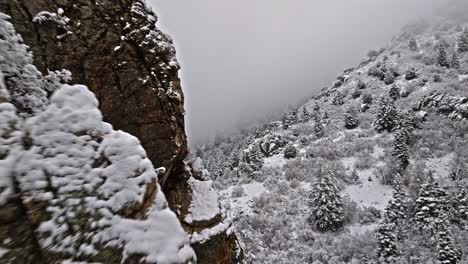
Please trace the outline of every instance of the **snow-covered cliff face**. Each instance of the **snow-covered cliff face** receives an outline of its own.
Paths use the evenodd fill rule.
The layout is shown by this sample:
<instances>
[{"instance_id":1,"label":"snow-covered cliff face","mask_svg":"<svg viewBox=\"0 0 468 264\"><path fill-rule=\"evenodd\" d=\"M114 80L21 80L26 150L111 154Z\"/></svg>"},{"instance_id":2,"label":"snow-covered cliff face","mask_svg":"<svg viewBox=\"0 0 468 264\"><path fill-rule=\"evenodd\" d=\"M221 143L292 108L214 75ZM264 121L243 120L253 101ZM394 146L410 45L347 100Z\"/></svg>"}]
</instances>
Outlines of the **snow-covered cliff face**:
<instances>
[{"instance_id":1,"label":"snow-covered cliff face","mask_svg":"<svg viewBox=\"0 0 468 264\"><path fill-rule=\"evenodd\" d=\"M158 183L158 175L137 138L121 131L114 130L110 124L103 122L96 97L85 86L60 84L59 74L53 73L45 77L32 65L32 57L21 39L15 32L6 15L0 13L0 208L0 263L70 263L74 262L115 263L194 263L196 258L188 237L179 222L177 217L169 208L164 195ZM51 92L51 98L47 98L46 88Z\"/></svg>"},{"instance_id":2,"label":"snow-covered cliff face","mask_svg":"<svg viewBox=\"0 0 468 264\"><path fill-rule=\"evenodd\" d=\"M382 50L372 52L356 67L347 70L308 102L285 114L282 120L261 126L254 131L198 148L197 153L202 158L214 181L214 185L222 190L223 201L230 209L241 240L246 244L248 259L255 263L386 263L460 263L466 263L468 259L467 209L468 161L468 77L468 29L468 20L465 1L462 5L464 12L454 9L440 19L409 25ZM390 224L395 208L402 205L405 209L402 218ZM327 177L335 179L334 187L321 181ZM336 196L337 188L341 197L341 206ZM317 203L318 197L324 197L323 204ZM428 212L438 217L423 217ZM431 193L438 193L439 197L431 197ZM324 233L322 227L331 227ZM427 223L433 223L427 230ZM425 205L428 200L435 201ZM449 255L454 258L448 262Z\"/></svg>"},{"instance_id":3,"label":"snow-covered cliff face","mask_svg":"<svg viewBox=\"0 0 468 264\"><path fill-rule=\"evenodd\" d=\"M165 190L185 177L183 173L184 167L183 161L187 152L184 124L184 100L178 76L179 65L171 38L156 27L157 16L141 0L99 1L62 1L50 0L28 1L17 1L1 0L0 10L11 17L11 22L35 55L34 64L45 76L50 71L66 69L71 73L71 83L86 85L96 96L105 121L111 123L114 128L122 130L139 138L147 152L150 160L158 167L162 166L167 169L161 181Z\"/></svg>"},{"instance_id":4,"label":"snow-covered cliff face","mask_svg":"<svg viewBox=\"0 0 468 264\"><path fill-rule=\"evenodd\" d=\"M52 0L16 1L0 0L0 10L11 17L10 21L34 54L34 64L38 70L34 69L36 76L40 71L44 76L43 89L34 90L30 86L30 97L36 93L44 99L58 89L52 84L65 82L85 85L96 95L103 120L111 124L114 129L123 131L137 137L154 167L165 167L163 174L149 182L143 179L139 182L134 182L139 186L148 185L147 196L156 194L156 180L160 184L170 208L176 213L185 231L190 235L199 239L189 239L197 254L199 263L234 263L240 254L235 236L230 230L229 221L224 221L215 191L208 207L219 212L209 218L185 220L190 210L196 216L198 194L191 178L192 172L183 161L188 153L184 125L184 99L178 75L179 66L171 38L156 27L157 16L145 5L143 0L62 1ZM26 105L25 112L17 101L25 84L30 85L30 80L18 80L13 87L18 87L18 92L11 90L10 102L27 115L33 115L38 107L41 112L44 106L27 98L32 103ZM149 198L140 193L139 200L123 211L133 217L141 217L139 211L149 207ZM46 174L67 173L57 168L48 168ZM96 158L96 166L107 165L107 158ZM101 139L92 139L99 141L93 145L100 150ZM123 186L113 186L116 193L126 184L119 183ZM60 141L64 145L81 143ZM143 172L135 167L136 176ZM126 142L125 138L113 141ZM52 155L57 154L57 150L51 150ZM86 97L94 102L93 96Z\"/></svg>"}]
</instances>

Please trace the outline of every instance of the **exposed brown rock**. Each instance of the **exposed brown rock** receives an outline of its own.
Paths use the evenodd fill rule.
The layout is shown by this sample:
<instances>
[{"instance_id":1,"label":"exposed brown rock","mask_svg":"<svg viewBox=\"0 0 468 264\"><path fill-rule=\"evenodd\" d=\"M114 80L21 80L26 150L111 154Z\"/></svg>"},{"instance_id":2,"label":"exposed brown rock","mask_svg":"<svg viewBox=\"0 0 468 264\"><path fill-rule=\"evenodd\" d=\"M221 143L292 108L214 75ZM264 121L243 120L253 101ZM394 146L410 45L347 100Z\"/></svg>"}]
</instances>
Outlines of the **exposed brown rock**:
<instances>
[{"instance_id":1,"label":"exposed brown rock","mask_svg":"<svg viewBox=\"0 0 468 264\"><path fill-rule=\"evenodd\" d=\"M178 76L179 66L175 57L175 51L170 38L155 27L156 16L146 8L143 2L138 0L101 1L81 0L0 0L0 10L11 16L11 20L17 31L31 48L35 57L34 62L38 69L45 75L49 71L68 69L72 74L72 83L87 85L97 96L106 122L110 123L117 129L130 133L140 139L155 167L163 166L167 169L162 182L166 179L177 181L176 169L182 165L187 152L184 119L183 97ZM38 19L43 10L52 14Z\"/></svg>"}]
</instances>

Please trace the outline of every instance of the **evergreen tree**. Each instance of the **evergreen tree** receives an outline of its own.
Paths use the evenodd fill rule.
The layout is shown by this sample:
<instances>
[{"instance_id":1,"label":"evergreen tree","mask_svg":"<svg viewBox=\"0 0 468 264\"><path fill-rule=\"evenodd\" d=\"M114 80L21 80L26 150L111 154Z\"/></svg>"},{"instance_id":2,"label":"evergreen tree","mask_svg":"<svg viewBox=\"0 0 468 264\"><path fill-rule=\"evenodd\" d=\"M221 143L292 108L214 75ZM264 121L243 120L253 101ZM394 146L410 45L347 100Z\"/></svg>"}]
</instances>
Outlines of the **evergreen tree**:
<instances>
[{"instance_id":1,"label":"evergreen tree","mask_svg":"<svg viewBox=\"0 0 468 264\"><path fill-rule=\"evenodd\" d=\"M357 110L356 109L354 106L350 106L352 107L349 107L344 116L344 118L345 128L349 129L353 129L357 127L359 123Z\"/></svg>"},{"instance_id":2,"label":"evergreen tree","mask_svg":"<svg viewBox=\"0 0 468 264\"><path fill-rule=\"evenodd\" d=\"M455 69L459 69L460 67L460 61L458 57L457 52L454 51L451 59L450 66L451 68Z\"/></svg>"},{"instance_id":3,"label":"evergreen tree","mask_svg":"<svg viewBox=\"0 0 468 264\"><path fill-rule=\"evenodd\" d=\"M319 138L323 136L324 132L323 130L322 115L321 117L320 113L317 113L314 118L314 127L313 127L315 135Z\"/></svg>"},{"instance_id":4,"label":"evergreen tree","mask_svg":"<svg viewBox=\"0 0 468 264\"><path fill-rule=\"evenodd\" d=\"M360 90L366 89L367 85L361 80L358 80L358 82L356 88Z\"/></svg>"},{"instance_id":5,"label":"evergreen tree","mask_svg":"<svg viewBox=\"0 0 468 264\"><path fill-rule=\"evenodd\" d=\"M257 147L252 145L247 149L243 151L243 162L244 162L249 165L249 166L253 171L257 171L261 169L263 165L263 160L261 156L260 152Z\"/></svg>"},{"instance_id":6,"label":"evergreen tree","mask_svg":"<svg viewBox=\"0 0 468 264\"><path fill-rule=\"evenodd\" d=\"M400 88L399 88L395 85L393 85L389 91L389 97L395 101L400 98Z\"/></svg>"},{"instance_id":7,"label":"evergreen tree","mask_svg":"<svg viewBox=\"0 0 468 264\"><path fill-rule=\"evenodd\" d=\"M468 190L466 186L462 185L457 188L457 191L454 196L451 203L452 205L452 215L453 221L459 224L463 228L464 228L468 227Z\"/></svg>"},{"instance_id":8,"label":"evergreen tree","mask_svg":"<svg viewBox=\"0 0 468 264\"><path fill-rule=\"evenodd\" d=\"M371 105L373 101L373 99L372 94L368 93L365 93L362 97L362 103L367 105Z\"/></svg>"},{"instance_id":9,"label":"evergreen tree","mask_svg":"<svg viewBox=\"0 0 468 264\"><path fill-rule=\"evenodd\" d=\"M407 141L407 137L404 131L400 130L398 130L395 135L395 138L393 144L393 148L391 153L399 162L399 168L403 171L405 170L409 163L409 158Z\"/></svg>"},{"instance_id":10,"label":"evergreen tree","mask_svg":"<svg viewBox=\"0 0 468 264\"><path fill-rule=\"evenodd\" d=\"M352 182L355 184L359 183L360 181L359 175L358 174L356 170L357 169L353 169L351 176Z\"/></svg>"},{"instance_id":11,"label":"evergreen tree","mask_svg":"<svg viewBox=\"0 0 468 264\"><path fill-rule=\"evenodd\" d=\"M308 110L306 106L305 105L302 109L301 121L305 123L306 122L310 121L311 117L311 115Z\"/></svg>"},{"instance_id":12,"label":"evergreen tree","mask_svg":"<svg viewBox=\"0 0 468 264\"><path fill-rule=\"evenodd\" d=\"M437 63L439 66L449 68L450 66L448 59L446 50L444 45L443 44L439 44L438 50Z\"/></svg>"},{"instance_id":13,"label":"evergreen tree","mask_svg":"<svg viewBox=\"0 0 468 264\"><path fill-rule=\"evenodd\" d=\"M299 123L299 120L298 111L295 109L291 111L290 116L291 124L295 124Z\"/></svg>"},{"instance_id":14,"label":"evergreen tree","mask_svg":"<svg viewBox=\"0 0 468 264\"><path fill-rule=\"evenodd\" d=\"M332 173L326 172L327 174L322 175L321 179L315 184L312 192L310 206L311 204L311 213L309 220L319 231L336 231L343 226L344 218L344 213L342 199L332 177L333 177Z\"/></svg>"},{"instance_id":15,"label":"evergreen tree","mask_svg":"<svg viewBox=\"0 0 468 264\"><path fill-rule=\"evenodd\" d=\"M392 197L387 206L385 212L385 217L391 222L397 224L401 220L406 219L406 214L405 195L403 189L401 177L398 173L394 179L394 189Z\"/></svg>"},{"instance_id":16,"label":"evergreen tree","mask_svg":"<svg viewBox=\"0 0 468 264\"><path fill-rule=\"evenodd\" d=\"M338 91L335 94L334 99L333 97L333 102L331 102L335 105L340 106L338 105L343 105L344 103L344 97L343 93L342 93Z\"/></svg>"},{"instance_id":17,"label":"evergreen tree","mask_svg":"<svg viewBox=\"0 0 468 264\"><path fill-rule=\"evenodd\" d=\"M311 119L315 120L317 117L318 116L322 115L321 114L320 109L320 105L316 102L313 107L313 110L311 115Z\"/></svg>"},{"instance_id":18,"label":"evergreen tree","mask_svg":"<svg viewBox=\"0 0 468 264\"><path fill-rule=\"evenodd\" d=\"M287 112L284 116L283 114L282 123L283 130L284 128L285 130L289 128L293 123L291 117Z\"/></svg>"},{"instance_id":19,"label":"evergreen tree","mask_svg":"<svg viewBox=\"0 0 468 264\"><path fill-rule=\"evenodd\" d=\"M405 79L409 81L409 80L413 80L413 79L417 78L417 74L415 69L413 68L411 68L407 70L405 74Z\"/></svg>"},{"instance_id":20,"label":"evergreen tree","mask_svg":"<svg viewBox=\"0 0 468 264\"><path fill-rule=\"evenodd\" d=\"M313 107L313 111L316 112L320 112L320 105L317 103L315 103Z\"/></svg>"},{"instance_id":21,"label":"evergreen tree","mask_svg":"<svg viewBox=\"0 0 468 264\"><path fill-rule=\"evenodd\" d=\"M413 38L412 38L409 43L409 47L411 51L418 51L419 49L417 41Z\"/></svg>"},{"instance_id":22,"label":"evergreen tree","mask_svg":"<svg viewBox=\"0 0 468 264\"><path fill-rule=\"evenodd\" d=\"M468 29L465 27L459 39L458 44L458 50L460 53L467 52L468 50Z\"/></svg>"},{"instance_id":23,"label":"evergreen tree","mask_svg":"<svg viewBox=\"0 0 468 264\"><path fill-rule=\"evenodd\" d=\"M441 223L438 228L437 237L438 260L442 264L458 264L461 258L461 253L455 246L449 233L446 223Z\"/></svg>"},{"instance_id":24,"label":"evergreen tree","mask_svg":"<svg viewBox=\"0 0 468 264\"><path fill-rule=\"evenodd\" d=\"M441 188L439 186L437 182L430 182L423 185L420 192L418 199L416 200L415 215L415 219L418 224L424 229L435 228L436 223L440 222L441 218L444 214L446 209L446 199L447 195L445 191Z\"/></svg>"},{"instance_id":25,"label":"evergreen tree","mask_svg":"<svg viewBox=\"0 0 468 264\"><path fill-rule=\"evenodd\" d=\"M377 230L378 252L378 256L381 263L393 263L398 256L397 241L397 237L395 229L396 229L395 223L390 222L384 220L380 225Z\"/></svg>"},{"instance_id":26,"label":"evergreen tree","mask_svg":"<svg viewBox=\"0 0 468 264\"><path fill-rule=\"evenodd\" d=\"M362 92L362 90L356 88L351 94L352 98L355 99L359 98L361 96Z\"/></svg>"},{"instance_id":27,"label":"evergreen tree","mask_svg":"<svg viewBox=\"0 0 468 264\"><path fill-rule=\"evenodd\" d=\"M396 128L397 128L404 138L406 143L410 144L411 135L416 125L416 123L414 117L411 113L407 112L408 113L403 113L398 115L398 123Z\"/></svg>"},{"instance_id":28,"label":"evergreen tree","mask_svg":"<svg viewBox=\"0 0 468 264\"><path fill-rule=\"evenodd\" d=\"M394 71L388 70L387 70L385 74L384 81L385 84L388 85L393 84L395 81L395 76L393 72Z\"/></svg>"},{"instance_id":29,"label":"evergreen tree","mask_svg":"<svg viewBox=\"0 0 468 264\"><path fill-rule=\"evenodd\" d=\"M380 132L384 131L388 131L389 132L393 130L397 124L397 121L398 113L395 106L394 102L385 98L381 98L377 111L376 120L375 118L374 125L375 129Z\"/></svg>"}]
</instances>

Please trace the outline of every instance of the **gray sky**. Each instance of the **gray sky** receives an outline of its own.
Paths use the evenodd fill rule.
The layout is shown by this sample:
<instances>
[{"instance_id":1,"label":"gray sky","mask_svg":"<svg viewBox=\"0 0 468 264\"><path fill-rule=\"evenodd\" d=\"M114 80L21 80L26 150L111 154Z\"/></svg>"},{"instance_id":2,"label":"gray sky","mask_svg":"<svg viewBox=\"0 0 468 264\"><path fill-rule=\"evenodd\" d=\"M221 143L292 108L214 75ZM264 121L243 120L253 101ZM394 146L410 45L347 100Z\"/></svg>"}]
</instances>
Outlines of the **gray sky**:
<instances>
[{"instance_id":1,"label":"gray sky","mask_svg":"<svg viewBox=\"0 0 468 264\"><path fill-rule=\"evenodd\" d=\"M217 132L228 133L248 124L282 111L291 105L314 94L321 88L332 82L344 69L357 65L369 50L383 47L402 26L422 16L429 14L441 0L231 0L147 0L159 17L158 25L174 38L178 54L182 67L181 75L186 98L187 126L189 141L193 144L199 144L213 137Z\"/></svg>"}]
</instances>

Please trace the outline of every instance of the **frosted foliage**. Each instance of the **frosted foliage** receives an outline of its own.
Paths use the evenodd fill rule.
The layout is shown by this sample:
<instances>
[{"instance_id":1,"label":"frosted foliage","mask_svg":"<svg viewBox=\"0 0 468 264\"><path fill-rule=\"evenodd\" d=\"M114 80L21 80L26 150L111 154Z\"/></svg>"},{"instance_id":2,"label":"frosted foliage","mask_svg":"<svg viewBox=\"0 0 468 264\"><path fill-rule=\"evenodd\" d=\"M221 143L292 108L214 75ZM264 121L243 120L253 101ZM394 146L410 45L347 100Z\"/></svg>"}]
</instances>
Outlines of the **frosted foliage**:
<instances>
[{"instance_id":1,"label":"frosted foliage","mask_svg":"<svg viewBox=\"0 0 468 264\"><path fill-rule=\"evenodd\" d=\"M18 146L18 142L20 138L21 133L17 131L15 127L18 120L15 107L9 103L0 101L0 157L4 157L0 159L0 206L5 202L7 197L11 196L12 192L12 183L11 179L7 173L12 169L10 169L14 164L16 159L16 155L14 155L14 151ZM13 151L13 155L11 154Z\"/></svg>"},{"instance_id":2,"label":"frosted foliage","mask_svg":"<svg viewBox=\"0 0 468 264\"><path fill-rule=\"evenodd\" d=\"M47 101L46 94L42 87L40 72L32 65L32 55L27 51L27 46L23 44L21 37L16 34L12 25L7 21L8 16L0 12L0 70L3 76L2 81L8 90L11 97L11 102L15 105L19 112L29 114L35 113L43 107Z\"/></svg>"}]
</instances>

